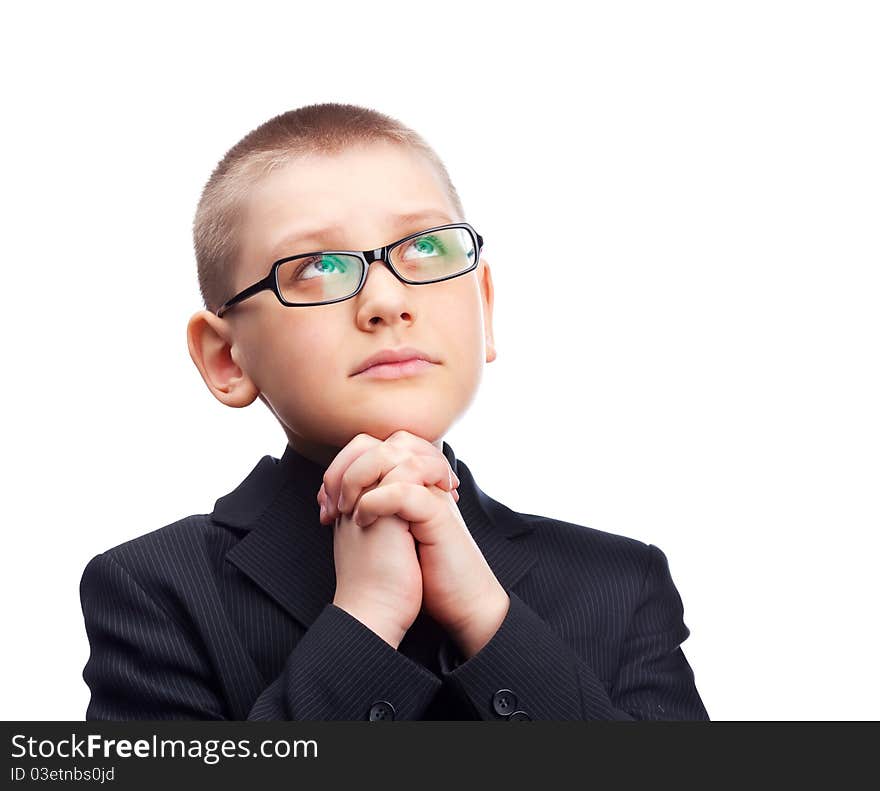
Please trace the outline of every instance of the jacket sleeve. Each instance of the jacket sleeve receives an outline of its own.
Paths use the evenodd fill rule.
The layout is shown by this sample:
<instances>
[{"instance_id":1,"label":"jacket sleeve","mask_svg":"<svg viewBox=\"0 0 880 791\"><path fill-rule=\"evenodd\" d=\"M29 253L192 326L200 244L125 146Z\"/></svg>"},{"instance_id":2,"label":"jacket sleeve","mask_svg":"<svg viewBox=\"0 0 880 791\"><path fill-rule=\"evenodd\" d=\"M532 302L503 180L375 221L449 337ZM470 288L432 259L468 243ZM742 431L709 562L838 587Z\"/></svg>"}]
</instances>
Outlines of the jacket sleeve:
<instances>
[{"instance_id":1,"label":"jacket sleeve","mask_svg":"<svg viewBox=\"0 0 880 791\"><path fill-rule=\"evenodd\" d=\"M496 633L479 652L453 669L444 666L443 673L471 703L483 720L526 719L559 720L709 720L694 683L694 675L679 645L690 635L683 621L683 605L669 572L666 555L654 545L649 545L648 564L639 599L622 643L617 678L609 693L588 663L574 652L523 600L509 590L510 608Z\"/></svg>"},{"instance_id":2,"label":"jacket sleeve","mask_svg":"<svg viewBox=\"0 0 880 791\"><path fill-rule=\"evenodd\" d=\"M232 718L209 658L197 635L181 626L146 592L125 567L105 552L93 558L85 568L80 585L80 598L91 651L82 675L91 692L85 720L223 720ZM292 650L282 672L255 700L247 720L367 720L377 701L384 701L392 706L379 705L377 718L418 719L442 684L438 676L397 651L349 613L329 603Z\"/></svg>"}]
</instances>

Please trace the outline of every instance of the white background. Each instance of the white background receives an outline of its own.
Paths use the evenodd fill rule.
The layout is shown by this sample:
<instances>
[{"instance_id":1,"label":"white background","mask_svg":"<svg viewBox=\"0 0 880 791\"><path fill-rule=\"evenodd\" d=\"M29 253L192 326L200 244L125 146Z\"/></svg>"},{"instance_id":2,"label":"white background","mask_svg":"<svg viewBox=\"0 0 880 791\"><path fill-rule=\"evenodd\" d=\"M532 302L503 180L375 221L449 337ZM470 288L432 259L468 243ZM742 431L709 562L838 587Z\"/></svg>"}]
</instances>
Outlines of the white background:
<instances>
[{"instance_id":1,"label":"white background","mask_svg":"<svg viewBox=\"0 0 880 791\"><path fill-rule=\"evenodd\" d=\"M194 3L142 6L88 2L6 6L2 19L3 147L3 586L2 719L83 719L89 694L80 674L89 654L77 590L83 567L97 553L193 513L207 513L266 454L281 456L286 438L260 401L244 411L224 408L207 390L186 350L185 323L200 307L190 226L200 191L219 158L245 133L277 113L313 102L346 101L385 111L421 132L445 160L494 271L497 361L487 366L479 398L446 438L486 492L510 507L652 542L666 552L692 634L682 646L712 719L875 719L880 711L878 628L880 241L880 29L876 4L848 2L617 2L602 3Z\"/></svg>"}]
</instances>

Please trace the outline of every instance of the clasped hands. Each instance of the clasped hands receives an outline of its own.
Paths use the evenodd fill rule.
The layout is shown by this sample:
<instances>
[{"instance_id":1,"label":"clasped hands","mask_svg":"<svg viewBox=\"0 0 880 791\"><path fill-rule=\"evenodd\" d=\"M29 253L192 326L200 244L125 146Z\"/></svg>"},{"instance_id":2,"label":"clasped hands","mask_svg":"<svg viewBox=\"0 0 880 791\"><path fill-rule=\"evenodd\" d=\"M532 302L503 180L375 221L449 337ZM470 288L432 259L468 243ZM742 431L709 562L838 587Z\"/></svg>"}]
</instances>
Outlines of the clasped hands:
<instances>
[{"instance_id":1,"label":"clasped hands","mask_svg":"<svg viewBox=\"0 0 880 791\"><path fill-rule=\"evenodd\" d=\"M357 435L339 452L326 471L317 498L321 511L320 523L334 528L334 560L336 568L335 604L352 614L396 648L422 608L451 636L466 659L478 652L497 630L509 610L509 598L472 537L457 507L459 482L442 451L428 441L402 429L383 441L364 433Z\"/></svg>"}]
</instances>

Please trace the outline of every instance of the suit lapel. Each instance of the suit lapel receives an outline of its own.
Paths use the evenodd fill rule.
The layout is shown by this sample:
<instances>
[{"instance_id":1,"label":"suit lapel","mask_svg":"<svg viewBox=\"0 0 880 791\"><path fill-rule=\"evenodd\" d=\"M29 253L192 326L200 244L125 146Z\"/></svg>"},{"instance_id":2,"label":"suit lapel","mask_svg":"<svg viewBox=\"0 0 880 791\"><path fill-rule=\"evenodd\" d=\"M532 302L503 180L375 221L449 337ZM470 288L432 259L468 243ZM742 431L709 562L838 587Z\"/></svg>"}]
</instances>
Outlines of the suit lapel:
<instances>
[{"instance_id":1,"label":"suit lapel","mask_svg":"<svg viewBox=\"0 0 880 791\"><path fill-rule=\"evenodd\" d=\"M246 531L246 535L226 553L225 557L307 629L327 604L332 601L335 590L335 568L333 558L333 528L320 523L316 495L323 477L323 469L292 451L289 446L280 460L265 455L244 481L234 490L216 501L212 519L216 522ZM527 537L533 528L524 518L481 492L465 462L456 459L450 446L444 441L443 451L460 480L458 506L464 520L493 572L506 589L512 589L535 562Z\"/></svg>"}]
</instances>

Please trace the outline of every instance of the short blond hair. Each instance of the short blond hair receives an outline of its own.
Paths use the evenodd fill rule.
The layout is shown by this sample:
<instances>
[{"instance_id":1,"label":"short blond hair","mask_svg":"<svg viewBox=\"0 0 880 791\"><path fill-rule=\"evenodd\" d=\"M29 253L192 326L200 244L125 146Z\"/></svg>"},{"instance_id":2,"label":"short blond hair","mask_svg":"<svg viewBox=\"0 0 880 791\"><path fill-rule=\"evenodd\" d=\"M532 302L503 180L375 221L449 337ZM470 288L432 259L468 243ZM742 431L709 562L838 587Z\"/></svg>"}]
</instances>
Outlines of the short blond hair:
<instances>
[{"instance_id":1,"label":"short blond hair","mask_svg":"<svg viewBox=\"0 0 880 791\"><path fill-rule=\"evenodd\" d=\"M374 110L350 104L324 103L304 106L275 116L248 133L227 152L215 168L202 191L193 223L193 238L200 292L206 309L214 313L232 295L236 263L240 252L238 238L247 195L257 181L298 155L337 153L350 146L369 142L386 141L409 146L422 153L437 170L460 217L465 218L462 203L444 164L436 153L420 135L394 118Z\"/></svg>"}]
</instances>

